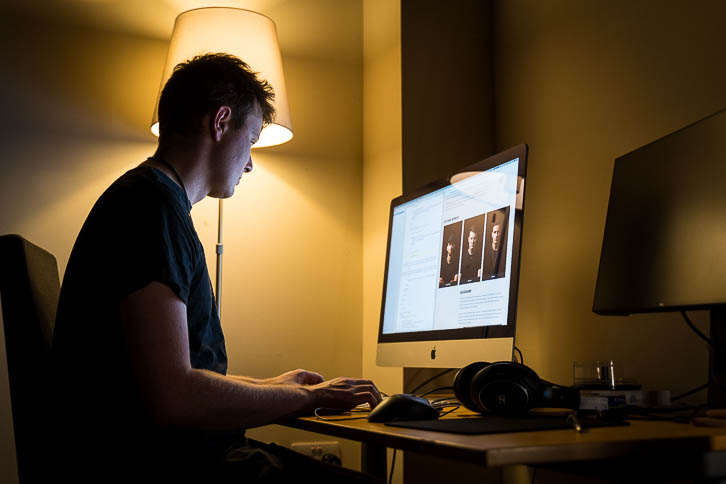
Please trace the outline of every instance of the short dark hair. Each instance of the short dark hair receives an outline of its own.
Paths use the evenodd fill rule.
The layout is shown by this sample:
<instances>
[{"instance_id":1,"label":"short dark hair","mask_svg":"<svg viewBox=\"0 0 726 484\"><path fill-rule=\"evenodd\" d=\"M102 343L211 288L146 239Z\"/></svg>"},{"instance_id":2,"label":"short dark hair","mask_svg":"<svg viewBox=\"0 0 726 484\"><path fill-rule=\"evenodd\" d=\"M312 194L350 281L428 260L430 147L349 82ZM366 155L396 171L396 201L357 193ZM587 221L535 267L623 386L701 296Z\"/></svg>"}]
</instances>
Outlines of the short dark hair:
<instances>
[{"instance_id":1,"label":"short dark hair","mask_svg":"<svg viewBox=\"0 0 726 484\"><path fill-rule=\"evenodd\" d=\"M274 120L275 110L273 105L274 91L271 85L265 80L259 79L246 63L234 56L222 53L209 53L196 56L175 66L172 74L166 83L160 95L158 114L160 136L173 133L188 135L199 129L201 118L222 106L229 106L232 110L232 126L237 129L241 128L256 101L262 112L263 125L269 124Z\"/></svg>"}]
</instances>

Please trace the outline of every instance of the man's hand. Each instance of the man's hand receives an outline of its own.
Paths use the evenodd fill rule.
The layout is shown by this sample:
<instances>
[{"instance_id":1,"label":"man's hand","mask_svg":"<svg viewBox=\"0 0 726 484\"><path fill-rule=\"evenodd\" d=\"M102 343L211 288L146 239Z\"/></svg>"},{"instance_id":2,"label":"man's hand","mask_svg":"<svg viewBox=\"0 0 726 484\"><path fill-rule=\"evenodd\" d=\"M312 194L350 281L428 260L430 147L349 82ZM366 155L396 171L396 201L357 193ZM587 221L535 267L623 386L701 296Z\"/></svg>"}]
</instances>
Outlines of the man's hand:
<instances>
[{"instance_id":1,"label":"man's hand","mask_svg":"<svg viewBox=\"0 0 726 484\"><path fill-rule=\"evenodd\" d=\"M270 384L295 385L313 385L321 383L324 381L323 376L318 373L300 369L289 371L278 376L270 379Z\"/></svg>"},{"instance_id":2,"label":"man's hand","mask_svg":"<svg viewBox=\"0 0 726 484\"><path fill-rule=\"evenodd\" d=\"M329 381L325 381L318 384L305 387L311 393L311 408L309 408L310 414L316 408L322 407L348 410L364 403L369 403L371 409L377 406L381 399L381 395L374 383L371 380L340 377Z\"/></svg>"}]
</instances>

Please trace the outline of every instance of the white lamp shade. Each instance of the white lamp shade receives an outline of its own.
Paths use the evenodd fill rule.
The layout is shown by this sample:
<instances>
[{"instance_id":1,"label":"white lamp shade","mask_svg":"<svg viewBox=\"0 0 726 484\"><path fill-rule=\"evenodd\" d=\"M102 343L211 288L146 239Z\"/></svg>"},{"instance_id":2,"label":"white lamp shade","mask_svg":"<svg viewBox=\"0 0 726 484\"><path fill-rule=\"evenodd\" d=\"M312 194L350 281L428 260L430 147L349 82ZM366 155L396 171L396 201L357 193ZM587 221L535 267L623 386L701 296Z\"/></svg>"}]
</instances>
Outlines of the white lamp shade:
<instances>
[{"instance_id":1,"label":"white lamp shade","mask_svg":"<svg viewBox=\"0 0 726 484\"><path fill-rule=\"evenodd\" d=\"M275 121L263 129L259 139L254 148L277 145L289 141L293 136L291 120L276 27L273 21L267 17L258 13L241 9L221 7L212 7L190 10L179 15L176 19L154 112L151 128L152 132L158 136L158 102L161 91L176 65L198 55L206 53L224 53L236 56L248 64L252 70L259 73L258 77L272 84L275 94L274 104L276 111Z\"/></svg>"}]
</instances>

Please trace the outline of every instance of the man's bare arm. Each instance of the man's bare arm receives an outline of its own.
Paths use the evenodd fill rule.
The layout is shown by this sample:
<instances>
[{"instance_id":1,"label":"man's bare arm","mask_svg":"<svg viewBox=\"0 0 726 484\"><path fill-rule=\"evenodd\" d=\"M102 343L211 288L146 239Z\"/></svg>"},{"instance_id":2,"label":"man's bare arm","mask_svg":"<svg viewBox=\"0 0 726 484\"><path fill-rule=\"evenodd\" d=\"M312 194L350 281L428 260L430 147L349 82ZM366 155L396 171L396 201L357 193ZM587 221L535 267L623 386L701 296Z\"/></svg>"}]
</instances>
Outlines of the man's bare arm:
<instances>
[{"instance_id":1,"label":"man's bare arm","mask_svg":"<svg viewBox=\"0 0 726 484\"><path fill-rule=\"evenodd\" d=\"M325 380L319 373L301 369L295 369L271 378L263 379L259 379L247 376L232 375L228 374L228 376L234 379L253 384L284 385L288 384L295 385L311 385L321 383Z\"/></svg>"},{"instance_id":2,"label":"man's bare arm","mask_svg":"<svg viewBox=\"0 0 726 484\"><path fill-rule=\"evenodd\" d=\"M248 428L268 424L282 417L311 413L317 407L330 407L347 409L366 402L374 406L380 401L380 395L374 384L368 380L343 378L307 385L251 383L238 378L223 376L210 371L191 368L185 304L165 284L153 282L122 300L121 315L128 352L141 395L153 419L160 425L171 425L213 430Z\"/></svg>"}]
</instances>

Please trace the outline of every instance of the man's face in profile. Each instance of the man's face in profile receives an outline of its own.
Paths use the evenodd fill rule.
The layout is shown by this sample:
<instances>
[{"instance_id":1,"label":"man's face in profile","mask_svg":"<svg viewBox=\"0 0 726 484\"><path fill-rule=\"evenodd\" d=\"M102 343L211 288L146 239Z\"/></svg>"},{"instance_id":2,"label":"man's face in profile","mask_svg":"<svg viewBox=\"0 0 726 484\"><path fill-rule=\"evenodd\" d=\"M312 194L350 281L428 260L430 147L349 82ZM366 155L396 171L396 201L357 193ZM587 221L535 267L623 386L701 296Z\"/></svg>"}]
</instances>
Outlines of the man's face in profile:
<instances>
[{"instance_id":1,"label":"man's face in profile","mask_svg":"<svg viewBox=\"0 0 726 484\"><path fill-rule=\"evenodd\" d=\"M213 176L214 189L209 195L216 198L227 198L232 196L243 175L251 171L253 167L250 151L252 146L259 138L261 132L263 121L262 111L259 104L255 103L254 109L249 112L244 124L240 128L236 128L230 123L221 142L219 142L215 153L217 159Z\"/></svg>"},{"instance_id":2,"label":"man's face in profile","mask_svg":"<svg viewBox=\"0 0 726 484\"><path fill-rule=\"evenodd\" d=\"M476 231L475 233L472 229L469 233L468 239L468 250L469 254L473 254L474 249L477 239Z\"/></svg>"},{"instance_id":3,"label":"man's face in profile","mask_svg":"<svg viewBox=\"0 0 726 484\"><path fill-rule=\"evenodd\" d=\"M492 240L492 246L493 250L499 250L499 234L500 226L499 224L495 224L492 228L492 234L491 232Z\"/></svg>"},{"instance_id":4,"label":"man's face in profile","mask_svg":"<svg viewBox=\"0 0 726 484\"><path fill-rule=\"evenodd\" d=\"M447 262L450 262L454 246L454 244L450 242L448 242L446 247L447 257Z\"/></svg>"}]
</instances>

